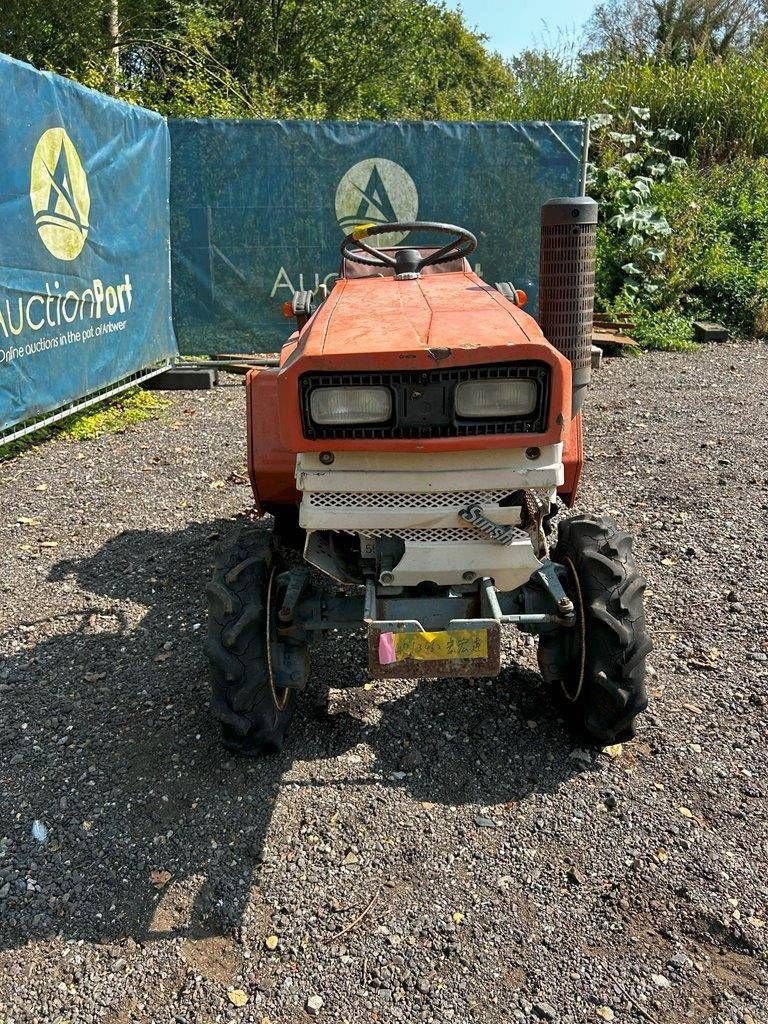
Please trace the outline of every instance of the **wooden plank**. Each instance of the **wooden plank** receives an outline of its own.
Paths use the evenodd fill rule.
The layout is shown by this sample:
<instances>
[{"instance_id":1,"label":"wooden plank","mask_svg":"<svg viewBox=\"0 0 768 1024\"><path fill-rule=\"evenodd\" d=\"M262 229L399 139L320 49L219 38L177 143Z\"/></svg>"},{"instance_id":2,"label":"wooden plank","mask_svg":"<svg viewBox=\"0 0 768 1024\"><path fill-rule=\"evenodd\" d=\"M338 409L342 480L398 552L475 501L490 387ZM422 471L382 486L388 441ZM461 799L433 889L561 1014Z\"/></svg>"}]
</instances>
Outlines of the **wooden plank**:
<instances>
[{"instance_id":1,"label":"wooden plank","mask_svg":"<svg viewBox=\"0 0 768 1024\"><path fill-rule=\"evenodd\" d=\"M255 368L255 364L240 363L233 361L227 361L227 366L220 366L221 372L236 374L244 376L251 370Z\"/></svg>"},{"instance_id":2,"label":"wooden plank","mask_svg":"<svg viewBox=\"0 0 768 1024\"><path fill-rule=\"evenodd\" d=\"M592 334L592 343L604 349L614 347L614 348L635 349L638 347L637 343L630 337L609 331L599 330L594 330Z\"/></svg>"},{"instance_id":3,"label":"wooden plank","mask_svg":"<svg viewBox=\"0 0 768 1024\"><path fill-rule=\"evenodd\" d=\"M211 358L218 360L251 361L264 365L270 360L275 360L279 361L279 353L216 353Z\"/></svg>"}]
</instances>

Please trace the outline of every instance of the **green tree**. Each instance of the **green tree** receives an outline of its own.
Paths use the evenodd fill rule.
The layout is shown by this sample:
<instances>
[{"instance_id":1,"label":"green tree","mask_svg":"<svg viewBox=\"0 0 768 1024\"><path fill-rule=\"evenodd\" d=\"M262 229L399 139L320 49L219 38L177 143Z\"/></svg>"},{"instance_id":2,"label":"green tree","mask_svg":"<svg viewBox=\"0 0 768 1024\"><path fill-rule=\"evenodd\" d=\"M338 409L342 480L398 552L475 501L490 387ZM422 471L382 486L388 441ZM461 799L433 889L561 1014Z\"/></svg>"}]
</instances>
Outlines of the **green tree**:
<instances>
[{"instance_id":1,"label":"green tree","mask_svg":"<svg viewBox=\"0 0 768 1024\"><path fill-rule=\"evenodd\" d=\"M650 56L673 60L688 60L701 53L717 57L735 51L743 52L764 35L766 23L766 0L604 0L596 6L587 27L587 37L591 48L603 53L628 55L640 59Z\"/></svg>"},{"instance_id":2,"label":"green tree","mask_svg":"<svg viewBox=\"0 0 768 1024\"><path fill-rule=\"evenodd\" d=\"M460 15L428 0L380 0L375 6L355 0L152 0L72 0L65 12L39 0L9 0L10 9L0 25L0 49L36 65L68 74L100 89L121 91L124 96L172 115L358 117L471 118L492 116L514 81L502 59L487 52L484 39L468 29Z\"/></svg>"}]
</instances>

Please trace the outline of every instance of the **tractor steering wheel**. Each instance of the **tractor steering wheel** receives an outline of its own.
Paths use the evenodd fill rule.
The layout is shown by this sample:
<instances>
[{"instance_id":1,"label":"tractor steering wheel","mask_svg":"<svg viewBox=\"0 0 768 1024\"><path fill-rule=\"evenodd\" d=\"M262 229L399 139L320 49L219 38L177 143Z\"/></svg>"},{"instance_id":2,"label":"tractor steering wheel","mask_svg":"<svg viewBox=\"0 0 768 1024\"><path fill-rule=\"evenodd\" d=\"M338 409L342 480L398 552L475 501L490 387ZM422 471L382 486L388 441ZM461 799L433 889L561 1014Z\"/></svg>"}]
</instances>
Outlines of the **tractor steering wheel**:
<instances>
[{"instance_id":1,"label":"tractor steering wheel","mask_svg":"<svg viewBox=\"0 0 768 1024\"><path fill-rule=\"evenodd\" d=\"M379 224L362 224L345 237L341 245L341 251L343 258L365 265L390 267L395 269L396 274L416 275L425 266L438 264L464 257L476 249L478 240L472 233L462 227L436 222L399 222ZM414 231L424 231L453 236L447 244L424 257L415 249L405 248L398 251L394 256L366 243L364 239L383 234L396 233L409 233ZM362 249L363 253L354 251L353 247Z\"/></svg>"}]
</instances>

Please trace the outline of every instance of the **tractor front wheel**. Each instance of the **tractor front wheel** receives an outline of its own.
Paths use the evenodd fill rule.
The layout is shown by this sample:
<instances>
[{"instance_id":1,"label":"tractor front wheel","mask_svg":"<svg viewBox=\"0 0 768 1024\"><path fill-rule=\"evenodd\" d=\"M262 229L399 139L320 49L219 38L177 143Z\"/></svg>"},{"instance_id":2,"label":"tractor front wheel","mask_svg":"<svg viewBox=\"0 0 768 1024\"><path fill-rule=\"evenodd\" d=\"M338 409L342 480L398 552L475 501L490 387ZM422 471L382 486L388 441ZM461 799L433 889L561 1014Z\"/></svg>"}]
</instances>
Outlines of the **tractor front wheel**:
<instances>
[{"instance_id":1,"label":"tractor front wheel","mask_svg":"<svg viewBox=\"0 0 768 1024\"><path fill-rule=\"evenodd\" d=\"M253 756L281 750L293 709L293 691L275 686L270 655L270 644L273 640L275 580L281 567L272 531L245 525L229 542L221 546L216 560L213 578L207 587L208 609L208 633L206 648L211 671L213 709L221 722L223 744L236 753Z\"/></svg>"},{"instance_id":2,"label":"tractor front wheel","mask_svg":"<svg viewBox=\"0 0 768 1024\"><path fill-rule=\"evenodd\" d=\"M631 550L631 537L608 518L590 515L576 515L561 521L558 528L558 541L551 560L566 567L568 575L566 589L576 608L576 624L540 635L538 652L539 665L544 679L552 685L560 704L573 724L586 730L592 739L606 745L634 737L636 716L646 709L645 658L653 647L646 631L643 598L645 582L636 569Z\"/></svg>"}]
</instances>

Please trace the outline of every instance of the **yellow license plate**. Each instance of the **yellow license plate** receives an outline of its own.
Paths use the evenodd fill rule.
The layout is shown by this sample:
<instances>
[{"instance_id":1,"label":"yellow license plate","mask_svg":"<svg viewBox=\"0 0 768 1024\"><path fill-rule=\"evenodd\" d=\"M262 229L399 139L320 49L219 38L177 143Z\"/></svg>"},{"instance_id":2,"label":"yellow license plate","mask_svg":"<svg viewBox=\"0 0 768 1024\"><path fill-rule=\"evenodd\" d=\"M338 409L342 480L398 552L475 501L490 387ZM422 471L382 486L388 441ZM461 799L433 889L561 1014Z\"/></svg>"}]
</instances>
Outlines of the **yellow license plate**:
<instances>
[{"instance_id":1,"label":"yellow license plate","mask_svg":"<svg viewBox=\"0 0 768 1024\"><path fill-rule=\"evenodd\" d=\"M486 629L425 632L393 633L382 633L379 638L379 664L384 665L410 660L424 661L465 660L484 660L488 658L488 634Z\"/></svg>"}]
</instances>

